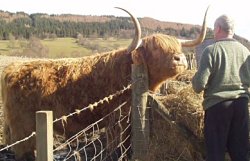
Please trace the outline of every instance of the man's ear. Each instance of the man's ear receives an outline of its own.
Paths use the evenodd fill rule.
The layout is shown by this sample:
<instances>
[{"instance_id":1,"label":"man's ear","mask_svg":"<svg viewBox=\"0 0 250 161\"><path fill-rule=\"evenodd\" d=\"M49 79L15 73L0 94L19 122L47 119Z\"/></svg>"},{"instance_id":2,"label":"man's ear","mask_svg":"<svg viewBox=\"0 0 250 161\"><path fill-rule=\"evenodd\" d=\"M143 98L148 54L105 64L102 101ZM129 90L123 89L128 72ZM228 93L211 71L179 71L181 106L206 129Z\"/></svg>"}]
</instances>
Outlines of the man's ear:
<instances>
[{"instance_id":1,"label":"man's ear","mask_svg":"<svg viewBox=\"0 0 250 161\"><path fill-rule=\"evenodd\" d=\"M133 64L138 65L143 63L143 56L145 53L145 51L143 47L139 47L139 48L135 50L130 54L132 54L132 58Z\"/></svg>"}]
</instances>

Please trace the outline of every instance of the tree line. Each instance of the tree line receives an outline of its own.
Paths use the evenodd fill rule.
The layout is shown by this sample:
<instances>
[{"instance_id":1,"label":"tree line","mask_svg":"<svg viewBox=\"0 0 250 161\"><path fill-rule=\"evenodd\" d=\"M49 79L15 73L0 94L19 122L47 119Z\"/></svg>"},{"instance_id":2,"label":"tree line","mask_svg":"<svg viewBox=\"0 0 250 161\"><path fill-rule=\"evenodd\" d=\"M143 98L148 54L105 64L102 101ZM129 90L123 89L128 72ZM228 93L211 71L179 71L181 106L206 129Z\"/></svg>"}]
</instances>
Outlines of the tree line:
<instances>
[{"instance_id":1,"label":"tree line","mask_svg":"<svg viewBox=\"0 0 250 161\"><path fill-rule=\"evenodd\" d=\"M42 39L46 38L67 37L73 37L78 38L76 37L80 34L86 37L101 37L103 38L108 37L127 38L131 38L134 32L134 26L129 17L118 17L114 18L114 16L110 16L110 21L102 22L85 22L65 21L61 21L51 18L46 17L41 14L37 13L38 14L32 14L25 17L20 17L8 22L5 20L0 18L0 40L9 40L11 34L17 39L22 39L20 38L28 39L32 37L36 37ZM189 30L183 28L179 31L173 28L163 28L159 27L155 30L144 28L142 28L143 34L145 35L157 32L159 32L175 36L189 37L193 37L201 31L198 27L194 27Z\"/></svg>"}]
</instances>

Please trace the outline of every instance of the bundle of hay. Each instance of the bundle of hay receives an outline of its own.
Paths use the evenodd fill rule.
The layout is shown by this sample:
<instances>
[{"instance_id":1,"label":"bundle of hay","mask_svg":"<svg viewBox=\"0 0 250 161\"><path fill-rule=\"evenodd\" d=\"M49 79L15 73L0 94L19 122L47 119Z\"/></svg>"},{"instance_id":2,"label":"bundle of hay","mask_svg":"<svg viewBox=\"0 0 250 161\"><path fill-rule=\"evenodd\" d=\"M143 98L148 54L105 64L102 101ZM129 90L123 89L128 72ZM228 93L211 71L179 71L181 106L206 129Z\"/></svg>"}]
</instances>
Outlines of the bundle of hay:
<instances>
[{"instance_id":1,"label":"bundle of hay","mask_svg":"<svg viewBox=\"0 0 250 161\"><path fill-rule=\"evenodd\" d=\"M203 124L204 112L202 106L202 101L203 99L202 94L196 94L193 90L191 86L190 81L194 72L189 70L188 73L184 73L184 75L181 75L174 80L167 83L168 94L164 96L153 96L161 102L168 112L167 116L165 119L156 112L153 112L153 119L152 124L153 128L152 142L150 148L150 154L151 152L150 160L165 161L204 161L204 147L203 128Z\"/></svg>"}]
</instances>

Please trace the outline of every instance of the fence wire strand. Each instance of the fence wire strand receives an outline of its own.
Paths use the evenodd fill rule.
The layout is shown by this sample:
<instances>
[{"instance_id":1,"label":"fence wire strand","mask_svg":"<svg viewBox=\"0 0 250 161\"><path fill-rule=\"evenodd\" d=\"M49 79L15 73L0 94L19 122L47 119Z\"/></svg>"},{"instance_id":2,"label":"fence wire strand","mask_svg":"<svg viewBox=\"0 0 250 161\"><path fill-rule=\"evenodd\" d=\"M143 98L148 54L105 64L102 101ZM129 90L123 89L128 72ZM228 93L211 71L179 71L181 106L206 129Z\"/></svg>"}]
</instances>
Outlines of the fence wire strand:
<instances>
[{"instance_id":1,"label":"fence wire strand","mask_svg":"<svg viewBox=\"0 0 250 161\"><path fill-rule=\"evenodd\" d=\"M26 141L32 137L36 135L36 132L32 132L31 134L23 139L16 142L12 144L8 145L5 147L1 149L0 148L0 152L4 150L8 149L16 145L25 141Z\"/></svg>"}]
</instances>

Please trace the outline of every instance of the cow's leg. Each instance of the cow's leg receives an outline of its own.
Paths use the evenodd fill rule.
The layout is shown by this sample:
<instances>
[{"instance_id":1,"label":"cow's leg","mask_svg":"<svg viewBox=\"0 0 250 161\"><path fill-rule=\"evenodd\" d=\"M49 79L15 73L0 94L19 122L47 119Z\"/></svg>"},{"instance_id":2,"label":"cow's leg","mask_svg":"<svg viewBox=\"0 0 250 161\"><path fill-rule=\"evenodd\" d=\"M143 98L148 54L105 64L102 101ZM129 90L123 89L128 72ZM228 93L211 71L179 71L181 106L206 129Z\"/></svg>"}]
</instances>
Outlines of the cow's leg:
<instances>
[{"instance_id":1,"label":"cow's leg","mask_svg":"<svg viewBox=\"0 0 250 161\"><path fill-rule=\"evenodd\" d=\"M10 139L10 144L16 143L16 142L24 139L30 136L33 131L35 131L35 114L30 113L30 114L27 113L20 116L15 117L15 119L10 120L9 129L10 135L9 133ZM35 140L35 136L33 136L31 137L25 141L24 141L13 146L12 150L13 149L16 155L16 159L19 160L25 160L29 161L34 160Z\"/></svg>"},{"instance_id":2,"label":"cow's leg","mask_svg":"<svg viewBox=\"0 0 250 161\"><path fill-rule=\"evenodd\" d=\"M9 124L8 126L7 122L4 122L3 132L3 136L4 144L9 145L11 144L11 140L10 131Z\"/></svg>"}]
</instances>

